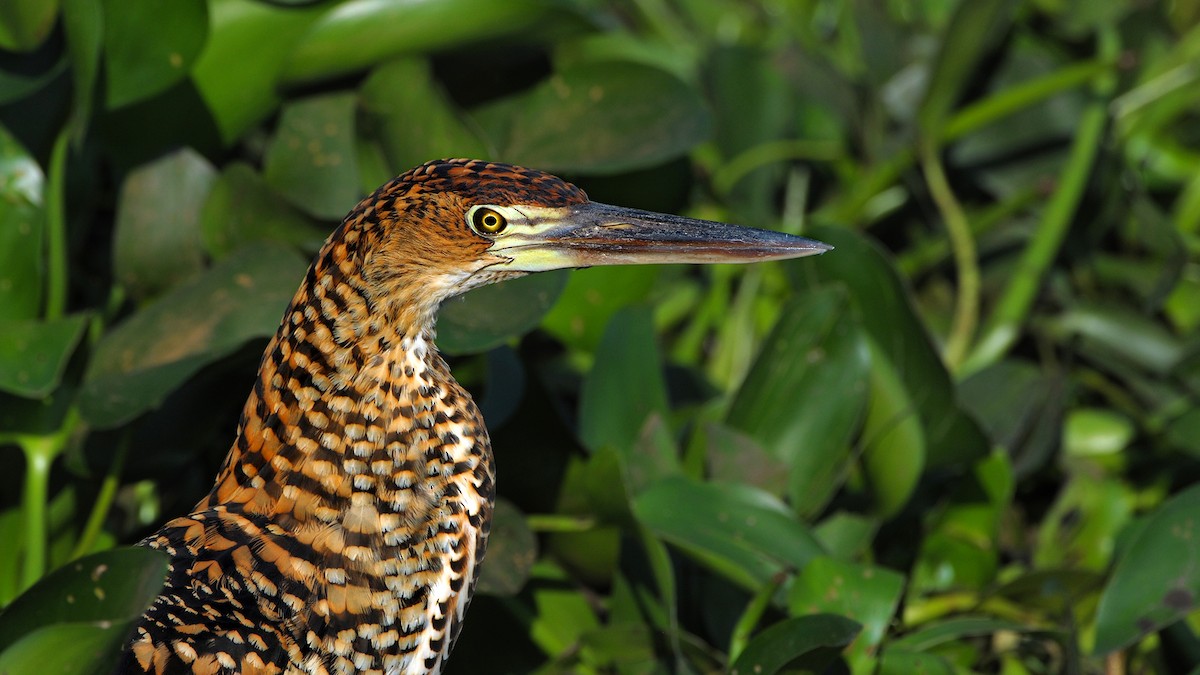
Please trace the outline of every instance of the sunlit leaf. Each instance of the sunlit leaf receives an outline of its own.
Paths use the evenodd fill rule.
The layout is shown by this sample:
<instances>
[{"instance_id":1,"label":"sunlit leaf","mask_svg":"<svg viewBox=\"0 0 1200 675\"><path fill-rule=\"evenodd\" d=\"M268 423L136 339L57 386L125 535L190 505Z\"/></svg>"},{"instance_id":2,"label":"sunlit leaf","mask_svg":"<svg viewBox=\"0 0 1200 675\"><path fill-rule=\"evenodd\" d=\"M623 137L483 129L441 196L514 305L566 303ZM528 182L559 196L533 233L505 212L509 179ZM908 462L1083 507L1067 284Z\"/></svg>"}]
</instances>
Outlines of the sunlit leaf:
<instances>
[{"instance_id":1,"label":"sunlit leaf","mask_svg":"<svg viewBox=\"0 0 1200 675\"><path fill-rule=\"evenodd\" d=\"M149 11L142 3L120 0L103 0L103 23L105 67L108 107L119 107L150 96L185 78L205 42L208 25L208 6L204 0L178 0L171 2L170 11Z\"/></svg>"},{"instance_id":2,"label":"sunlit leaf","mask_svg":"<svg viewBox=\"0 0 1200 675\"><path fill-rule=\"evenodd\" d=\"M805 615L823 612L845 616L861 624L860 638L853 649L861 655L874 648L881 642L898 606L905 583L904 576L885 568L840 562L824 556L811 561L800 573L788 593L788 608L792 615Z\"/></svg>"},{"instance_id":3,"label":"sunlit leaf","mask_svg":"<svg viewBox=\"0 0 1200 675\"><path fill-rule=\"evenodd\" d=\"M925 434L920 422L917 408L900 375L881 350L872 345L870 401L863 429L863 466L878 512L885 517L893 515L908 501L924 468L926 451Z\"/></svg>"},{"instance_id":4,"label":"sunlit leaf","mask_svg":"<svg viewBox=\"0 0 1200 675\"><path fill-rule=\"evenodd\" d=\"M45 215L42 204L45 176L37 162L6 129L0 126L0 319L24 319L36 317L40 312L43 293L43 232Z\"/></svg>"}]
</instances>

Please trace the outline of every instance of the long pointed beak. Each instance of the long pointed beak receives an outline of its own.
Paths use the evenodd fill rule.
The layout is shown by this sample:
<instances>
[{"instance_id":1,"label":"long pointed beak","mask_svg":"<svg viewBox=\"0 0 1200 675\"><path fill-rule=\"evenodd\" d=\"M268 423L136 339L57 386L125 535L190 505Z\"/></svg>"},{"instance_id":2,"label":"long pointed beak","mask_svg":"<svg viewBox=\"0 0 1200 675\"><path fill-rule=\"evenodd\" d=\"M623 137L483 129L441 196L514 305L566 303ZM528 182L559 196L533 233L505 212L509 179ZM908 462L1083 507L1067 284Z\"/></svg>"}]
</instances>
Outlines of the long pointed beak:
<instances>
[{"instance_id":1,"label":"long pointed beak","mask_svg":"<svg viewBox=\"0 0 1200 675\"><path fill-rule=\"evenodd\" d=\"M628 264L689 263L745 263L793 258L823 253L833 247L817 241L784 233L588 202L557 214L539 217L530 227L511 232L496 241L488 252L510 260L493 267L530 272L576 267Z\"/></svg>"}]
</instances>

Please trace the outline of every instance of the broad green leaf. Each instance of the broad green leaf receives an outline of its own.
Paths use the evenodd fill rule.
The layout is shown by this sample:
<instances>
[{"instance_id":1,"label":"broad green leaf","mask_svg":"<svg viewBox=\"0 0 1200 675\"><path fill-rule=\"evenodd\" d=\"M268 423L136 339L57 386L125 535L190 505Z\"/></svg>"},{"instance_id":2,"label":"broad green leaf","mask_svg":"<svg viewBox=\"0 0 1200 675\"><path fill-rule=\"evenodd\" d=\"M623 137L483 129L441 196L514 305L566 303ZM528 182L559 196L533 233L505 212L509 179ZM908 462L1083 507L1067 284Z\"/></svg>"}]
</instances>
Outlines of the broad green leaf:
<instances>
[{"instance_id":1,"label":"broad green leaf","mask_svg":"<svg viewBox=\"0 0 1200 675\"><path fill-rule=\"evenodd\" d=\"M871 343L870 400L862 434L863 453L862 460L864 471L878 514L887 517L895 515L907 502L915 489L926 463L926 443L917 408L899 373L881 349Z\"/></svg>"},{"instance_id":2,"label":"broad green leaf","mask_svg":"<svg viewBox=\"0 0 1200 675\"><path fill-rule=\"evenodd\" d=\"M87 556L71 563L45 576L0 613L0 651L6 651L23 636L40 628L69 625L100 625L129 621L140 616L160 590L167 572L167 556L161 552L145 548L118 548ZM115 635L108 634L119 645L125 633L119 630ZM18 669L10 672L41 672Z\"/></svg>"},{"instance_id":3,"label":"broad green leaf","mask_svg":"<svg viewBox=\"0 0 1200 675\"><path fill-rule=\"evenodd\" d=\"M318 80L349 73L401 55L433 52L459 46L483 45L476 54L481 58L487 58L488 50L497 48L497 43L491 41L508 36L547 32L557 25L581 23L569 6L552 0L508 0L501 2L481 0L350 0L333 6L314 23L289 57L283 79L290 82Z\"/></svg>"},{"instance_id":4,"label":"broad green leaf","mask_svg":"<svg viewBox=\"0 0 1200 675\"><path fill-rule=\"evenodd\" d=\"M437 157L461 157L484 158L488 153L484 143L466 124L461 114L434 80L428 60L421 58L408 58L385 64L374 70L361 88L361 104L389 162L392 173L398 173Z\"/></svg>"},{"instance_id":5,"label":"broad green leaf","mask_svg":"<svg viewBox=\"0 0 1200 675\"><path fill-rule=\"evenodd\" d=\"M545 330L568 345L590 351L595 349L615 313L622 308L645 301L662 275L661 266L638 265L634 266L602 266L572 272L558 301L544 319L541 325Z\"/></svg>"},{"instance_id":6,"label":"broad green leaf","mask_svg":"<svg viewBox=\"0 0 1200 675\"><path fill-rule=\"evenodd\" d=\"M825 612L847 617L861 624L861 633L851 649L860 659L875 649L882 641L897 609L905 583L905 577L886 568L839 561L826 557L819 557L812 560L799 574L788 592L788 610L793 615L807 615Z\"/></svg>"},{"instance_id":7,"label":"broad green leaf","mask_svg":"<svg viewBox=\"0 0 1200 675\"><path fill-rule=\"evenodd\" d=\"M242 250L223 259L207 271L155 300L108 333L96 348L79 395L79 406L86 421L101 429L120 425L154 406L201 367L229 353L248 340L273 334L305 271L305 261L289 250L266 245Z\"/></svg>"},{"instance_id":8,"label":"broad green leaf","mask_svg":"<svg viewBox=\"0 0 1200 675\"><path fill-rule=\"evenodd\" d=\"M442 304L438 321L438 347L448 354L462 354L483 352L499 346L532 330L555 303L567 281L567 272L552 272L533 275L475 289L463 296L450 299Z\"/></svg>"},{"instance_id":9,"label":"broad green leaf","mask_svg":"<svg viewBox=\"0 0 1200 675\"><path fill-rule=\"evenodd\" d=\"M620 311L612 318L597 350L595 363L583 383L579 405L579 434L584 445L593 451L608 446L623 450L629 450L651 414L665 419L669 414L665 382L649 310L641 308Z\"/></svg>"},{"instance_id":10,"label":"broad green leaf","mask_svg":"<svg viewBox=\"0 0 1200 675\"><path fill-rule=\"evenodd\" d=\"M114 243L114 265L117 278L138 298L152 297L200 271L204 263L200 220L201 210L216 176L215 170L201 155L186 147L131 172L122 186L117 210Z\"/></svg>"},{"instance_id":11,"label":"broad green leaf","mask_svg":"<svg viewBox=\"0 0 1200 675\"><path fill-rule=\"evenodd\" d=\"M6 129L0 126L0 319L6 320L35 318L40 313L43 294L43 245L45 214L43 206L43 196L45 177L37 162Z\"/></svg>"},{"instance_id":12,"label":"broad green leaf","mask_svg":"<svg viewBox=\"0 0 1200 675\"><path fill-rule=\"evenodd\" d=\"M809 672L821 672L852 641L862 628L858 623L847 618L831 614L816 614L807 616L789 618L772 625L755 636L729 668L730 675L768 675L800 669Z\"/></svg>"},{"instance_id":13,"label":"broad green leaf","mask_svg":"<svg viewBox=\"0 0 1200 675\"><path fill-rule=\"evenodd\" d=\"M263 173L268 184L294 204L313 216L330 220L340 220L361 198L355 151L355 121L356 95L349 91L298 99L284 107L276 133L267 149Z\"/></svg>"},{"instance_id":14,"label":"broad green leaf","mask_svg":"<svg viewBox=\"0 0 1200 675\"><path fill-rule=\"evenodd\" d=\"M936 654L911 651L906 649L889 646L883 653L878 671L879 675L909 675L917 672L923 675L954 675L958 672L948 660Z\"/></svg>"},{"instance_id":15,"label":"broad green leaf","mask_svg":"<svg viewBox=\"0 0 1200 675\"><path fill-rule=\"evenodd\" d=\"M31 398L37 398L49 394L59 383L66 364L82 334L87 322L87 315L75 315L60 319L41 322L37 321L8 321L0 333L0 390Z\"/></svg>"},{"instance_id":16,"label":"broad green leaf","mask_svg":"<svg viewBox=\"0 0 1200 675\"><path fill-rule=\"evenodd\" d=\"M847 561L858 559L860 555L868 550L880 526L879 519L839 510L824 519L813 528L813 533L817 540L833 559Z\"/></svg>"},{"instance_id":17,"label":"broad green leaf","mask_svg":"<svg viewBox=\"0 0 1200 675\"><path fill-rule=\"evenodd\" d=\"M500 498L495 504L486 558L481 570L477 590L481 593L506 596L514 595L522 589L537 558L538 552L537 542L522 513L511 502Z\"/></svg>"},{"instance_id":18,"label":"broad green leaf","mask_svg":"<svg viewBox=\"0 0 1200 675\"><path fill-rule=\"evenodd\" d=\"M258 0L212 0L209 4L209 34L207 42L192 70L193 80L226 143L231 145L251 127L266 118L279 104L281 97L278 88L281 70L295 45L315 20L327 11L328 3L322 3L296 8ZM345 47L350 51L354 42L348 42Z\"/></svg>"},{"instance_id":19,"label":"broad green leaf","mask_svg":"<svg viewBox=\"0 0 1200 675\"><path fill-rule=\"evenodd\" d=\"M7 0L0 8L0 49L18 52L32 51L40 45L53 29L59 10L59 0Z\"/></svg>"},{"instance_id":20,"label":"broad green leaf","mask_svg":"<svg viewBox=\"0 0 1200 675\"><path fill-rule=\"evenodd\" d=\"M208 27L208 6L204 0L174 0L168 8L155 8L138 0L103 0L103 21L106 97L108 107L117 108L148 97L164 90L187 76L193 63L204 45Z\"/></svg>"},{"instance_id":21,"label":"broad green leaf","mask_svg":"<svg viewBox=\"0 0 1200 675\"><path fill-rule=\"evenodd\" d=\"M131 621L116 622L104 621L84 623L63 623L46 626L25 633L23 637L0 653L0 673L53 673L57 675L109 675L133 625Z\"/></svg>"},{"instance_id":22,"label":"broad green leaf","mask_svg":"<svg viewBox=\"0 0 1200 675\"><path fill-rule=\"evenodd\" d=\"M690 86L668 73L643 64L610 62L579 65L556 74L531 90L483 107L475 115L506 161L556 171L603 174L627 171L661 163L684 154L708 137L710 121L702 99Z\"/></svg>"},{"instance_id":23,"label":"broad green leaf","mask_svg":"<svg viewBox=\"0 0 1200 675\"><path fill-rule=\"evenodd\" d=\"M905 390L909 392L923 428L927 450L926 465L931 468L966 465L987 455L990 446L977 423L963 412L958 404L955 389L945 368L930 341L925 327L914 310L908 290L886 255L875 245L861 235L844 228L814 227L809 234L836 247L836 253L787 264L800 282L840 281L849 289L851 302L857 307L862 325L902 380Z\"/></svg>"},{"instance_id":24,"label":"broad green leaf","mask_svg":"<svg viewBox=\"0 0 1200 675\"><path fill-rule=\"evenodd\" d=\"M201 232L206 252L215 258L220 258L247 244L266 242L284 243L306 250L317 250L332 228L315 222L301 213L275 192L253 168L241 162L233 162L226 166L213 185L201 211Z\"/></svg>"},{"instance_id":25,"label":"broad green leaf","mask_svg":"<svg viewBox=\"0 0 1200 675\"><path fill-rule=\"evenodd\" d=\"M1195 611L1200 590L1200 571L1195 563L1200 557L1200 533L1197 529L1197 515L1200 511L1200 486L1192 486L1174 496L1151 513L1113 568L1111 578L1103 592L1097 612L1094 654L1104 654L1125 647L1143 636L1178 620Z\"/></svg>"},{"instance_id":26,"label":"broad green leaf","mask_svg":"<svg viewBox=\"0 0 1200 675\"><path fill-rule=\"evenodd\" d=\"M869 361L868 347L842 287L833 287L797 294L785 308L734 398L726 418L727 425L743 431L789 467L789 497L797 513L810 515L820 510L844 480L845 464L850 458L852 437L866 410Z\"/></svg>"},{"instance_id":27,"label":"broad green leaf","mask_svg":"<svg viewBox=\"0 0 1200 675\"><path fill-rule=\"evenodd\" d=\"M747 486L696 482L682 477L666 478L648 489L634 499L634 512L639 521L660 537L694 557L718 573L746 588L757 588L781 572L803 568L811 559L824 553L820 546L806 528L795 519L786 506L766 493Z\"/></svg>"}]
</instances>

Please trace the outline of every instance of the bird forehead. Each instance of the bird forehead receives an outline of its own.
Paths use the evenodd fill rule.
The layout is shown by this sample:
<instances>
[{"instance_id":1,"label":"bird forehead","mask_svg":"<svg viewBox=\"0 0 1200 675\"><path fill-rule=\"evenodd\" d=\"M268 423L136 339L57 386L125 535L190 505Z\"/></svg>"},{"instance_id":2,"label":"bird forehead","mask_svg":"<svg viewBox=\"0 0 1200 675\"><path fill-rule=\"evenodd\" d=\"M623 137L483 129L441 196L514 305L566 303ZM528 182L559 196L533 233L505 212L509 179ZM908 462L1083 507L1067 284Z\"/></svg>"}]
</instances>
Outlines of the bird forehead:
<instances>
[{"instance_id":1,"label":"bird forehead","mask_svg":"<svg viewBox=\"0 0 1200 675\"><path fill-rule=\"evenodd\" d=\"M401 181L409 183L413 191L422 192L453 192L474 204L520 205L559 207L582 203L588 200L586 193L575 185L549 173L508 164L465 159L445 159L432 161L417 167L401 177Z\"/></svg>"}]
</instances>

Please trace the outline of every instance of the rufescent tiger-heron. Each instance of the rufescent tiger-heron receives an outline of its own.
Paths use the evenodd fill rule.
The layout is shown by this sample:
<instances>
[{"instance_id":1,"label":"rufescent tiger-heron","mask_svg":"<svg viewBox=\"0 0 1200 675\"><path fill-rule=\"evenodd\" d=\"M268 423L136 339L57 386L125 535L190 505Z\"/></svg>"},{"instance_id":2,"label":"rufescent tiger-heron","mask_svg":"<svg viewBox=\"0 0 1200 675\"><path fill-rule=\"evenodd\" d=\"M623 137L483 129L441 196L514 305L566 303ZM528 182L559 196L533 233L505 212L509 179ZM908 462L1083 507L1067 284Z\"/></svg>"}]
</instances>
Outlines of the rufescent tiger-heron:
<instances>
[{"instance_id":1,"label":"rufescent tiger-heron","mask_svg":"<svg viewBox=\"0 0 1200 675\"><path fill-rule=\"evenodd\" d=\"M432 342L439 303L473 288L539 271L600 265L662 263L746 263L823 253L829 246L793 235L610 206L589 201L582 189L547 173L498 163L452 158L426 163L390 181L355 207L322 246L266 350L231 448L211 492L187 515L174 519L140 544L165 551L171 562L164 589L140 620L119 665L123 672L251 673L437 673L442 669L463 621L487 543L495 490L493 456L483 419L468 393L456 382Z\"/></svg>"}]
</instances>

